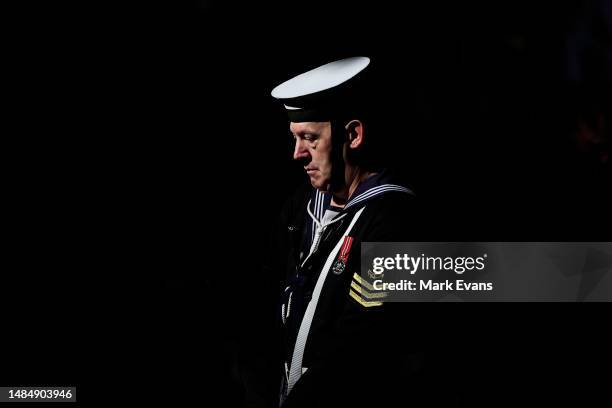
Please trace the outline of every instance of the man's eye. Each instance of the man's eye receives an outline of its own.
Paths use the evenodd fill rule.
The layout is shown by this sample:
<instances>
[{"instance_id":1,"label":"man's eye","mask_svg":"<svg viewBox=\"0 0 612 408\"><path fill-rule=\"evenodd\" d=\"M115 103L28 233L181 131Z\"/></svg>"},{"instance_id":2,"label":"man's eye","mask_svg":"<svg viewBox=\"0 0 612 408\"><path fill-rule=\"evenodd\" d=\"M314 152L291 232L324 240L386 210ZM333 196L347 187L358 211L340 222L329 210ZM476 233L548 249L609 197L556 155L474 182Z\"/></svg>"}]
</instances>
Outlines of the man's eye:
<instances>
[{"instance_id":1,"label":"man's eye","mask_svg":"<svg viewBox=\"0 0 612 408\"><path fill-rule=\"evenodd\" d=\"M308 141L311 141L315 139L315 136L311 134L304 134L303 138Z\"/></svg>"}]
</instances>

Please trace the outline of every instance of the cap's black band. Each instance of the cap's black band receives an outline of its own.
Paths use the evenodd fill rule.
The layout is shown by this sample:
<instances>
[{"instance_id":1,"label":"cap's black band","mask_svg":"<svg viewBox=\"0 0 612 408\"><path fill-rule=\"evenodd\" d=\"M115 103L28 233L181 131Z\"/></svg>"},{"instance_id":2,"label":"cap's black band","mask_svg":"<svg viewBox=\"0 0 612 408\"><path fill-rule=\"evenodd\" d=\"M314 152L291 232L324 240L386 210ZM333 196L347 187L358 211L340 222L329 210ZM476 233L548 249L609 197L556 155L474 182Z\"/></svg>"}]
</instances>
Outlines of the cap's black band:
<instances>
[{"instance_id":1,"label":"cap's black band","mask_svg":"<svg viewBox=\"0 0 612 408\"><path fill-rule=\"evenodd\" d=\"M300 109L298 110L287 110L288 117L291 122L323 122L330 121L338 115L333 111L329 109Z\"/></svg>"}]
</instances>

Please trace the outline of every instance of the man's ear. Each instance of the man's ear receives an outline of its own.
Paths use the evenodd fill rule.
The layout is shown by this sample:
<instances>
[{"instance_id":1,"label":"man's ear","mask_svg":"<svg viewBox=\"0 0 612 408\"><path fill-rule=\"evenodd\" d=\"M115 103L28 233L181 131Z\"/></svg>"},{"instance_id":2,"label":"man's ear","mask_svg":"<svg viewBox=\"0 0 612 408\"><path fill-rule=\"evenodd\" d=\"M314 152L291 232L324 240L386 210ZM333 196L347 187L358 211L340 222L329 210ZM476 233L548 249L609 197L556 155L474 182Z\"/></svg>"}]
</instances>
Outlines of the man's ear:
<instances>
[{"instance_id":1,"label":"man's ear","mask_svg":"<svg viewBox=\"0 0 612 408\"><path fill-rule=\"evenodd\" d=\"M351 120L345 127L348 133L349 137L349 148L353 149L357 148L363 144L364 136L364 127L361 121L357 120Z\"/></svg>"}]
</instances>

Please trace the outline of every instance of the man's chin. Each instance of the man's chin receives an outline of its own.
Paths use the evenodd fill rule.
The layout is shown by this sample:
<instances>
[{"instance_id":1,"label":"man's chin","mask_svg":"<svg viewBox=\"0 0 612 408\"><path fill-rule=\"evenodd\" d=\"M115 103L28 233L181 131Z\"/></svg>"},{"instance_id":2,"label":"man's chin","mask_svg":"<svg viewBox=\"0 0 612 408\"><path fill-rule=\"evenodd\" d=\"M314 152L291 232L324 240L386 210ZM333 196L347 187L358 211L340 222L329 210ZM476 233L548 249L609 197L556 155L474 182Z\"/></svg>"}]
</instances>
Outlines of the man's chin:
<instances>
[{"instance_id":1,"label":"man's chin","mask_svg":"<svg viewBox=\"0 0 612 408\"><path fill-rule=\"evenodd\" d=\"M329 189L329 183L313 178L310 178L310 182L313 188L314 188L322 192L327 192Z\"/></svg>"}]
</instances>

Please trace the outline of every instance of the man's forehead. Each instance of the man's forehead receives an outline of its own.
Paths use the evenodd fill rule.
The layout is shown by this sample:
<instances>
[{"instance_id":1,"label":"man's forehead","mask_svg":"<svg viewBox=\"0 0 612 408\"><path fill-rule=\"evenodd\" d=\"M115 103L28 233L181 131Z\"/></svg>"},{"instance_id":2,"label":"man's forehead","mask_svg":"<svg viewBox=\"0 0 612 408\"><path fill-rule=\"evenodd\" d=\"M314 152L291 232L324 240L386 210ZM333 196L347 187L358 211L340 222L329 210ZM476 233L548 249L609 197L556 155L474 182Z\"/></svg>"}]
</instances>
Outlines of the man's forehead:
<instances>
[{"instance_id":1,"label":"man's forehead","mask_svg":"<svg viewBox=\"0 0 612 408\"><path fill-rule=\"evenodd\" d=\"M318 132L324 129L330 125L330 122L290 122L290 129L293 133L302 132Z\"/></svg>"}]
</instances>

